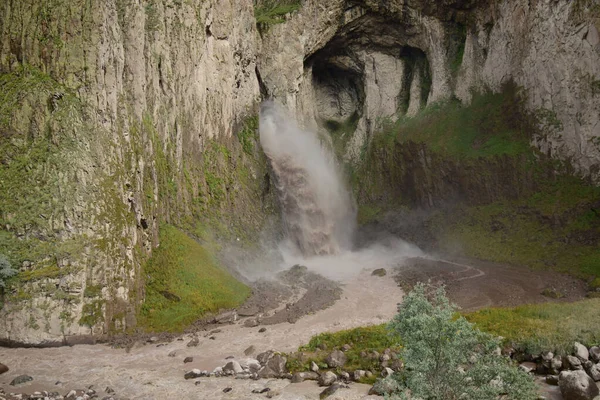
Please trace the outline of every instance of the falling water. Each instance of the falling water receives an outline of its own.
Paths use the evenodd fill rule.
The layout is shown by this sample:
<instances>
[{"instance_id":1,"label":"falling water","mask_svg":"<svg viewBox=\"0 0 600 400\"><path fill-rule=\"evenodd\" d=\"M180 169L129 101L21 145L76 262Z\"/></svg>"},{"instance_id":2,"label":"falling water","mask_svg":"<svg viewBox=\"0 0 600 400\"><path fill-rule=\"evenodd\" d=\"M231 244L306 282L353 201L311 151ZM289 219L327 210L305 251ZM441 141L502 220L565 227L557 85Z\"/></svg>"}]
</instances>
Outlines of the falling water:
<instances>
[{"instance_id":1,"label":"falling water","mask_svg":"<svg viewBox=\"0 0 600 400\"><path fill-rule=\"evenodd\" d=\"M282 107L272 102L266 102L261 106L260 121L260 140L274 173L285 226L288 238L296 247L303 256L338 254L341 250L349 249L355 225L355 208L351 197L344 183L332 153L324 147L315 133L301 129Z\"/></svg>"}]
</instances>

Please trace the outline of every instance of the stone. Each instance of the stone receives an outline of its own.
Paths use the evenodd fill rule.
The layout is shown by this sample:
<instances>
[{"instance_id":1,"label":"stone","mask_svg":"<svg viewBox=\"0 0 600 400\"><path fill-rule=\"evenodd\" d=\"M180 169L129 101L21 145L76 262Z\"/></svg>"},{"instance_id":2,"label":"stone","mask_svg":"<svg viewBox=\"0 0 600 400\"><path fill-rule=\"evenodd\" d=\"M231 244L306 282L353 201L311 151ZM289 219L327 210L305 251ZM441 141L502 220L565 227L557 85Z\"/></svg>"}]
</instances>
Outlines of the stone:
<instances>
[{"instance_id":1,"label":"stone","mask_svg":"<svg viewBox=\"0 0 600 400\"><path fill-rule=\"evenodd\" d=\"M237 361L234 360L229 362L223 367L223 372L227 373L232 372L236 374L239 373L243 372L243 370L241 366Z\"/></svg>"},{"instance_id":2,"label":"stone","mask_svg":"<svg viewBox=\"0 0 600 400\"><path fill-rule=\"evenodd\" d=\"M348 382L350 379L350 374L348 372L344 371L341 371L339 375L339 379L344 380L342 381Z\"/></svg>"},{"instance_id":3,"label":"stone","mask_svg":"<svg viewBox=\"0 0 600 400\"><path fill-rule=\"evenodd\" d=\"M269 392L271 389L267 387L266 388L260 389L256 389L252 390L252 393L257 394L261 394Z\"/></svg>"},{"instance_id":4,"label":"stone","mask_svg":"<svg viewBox=\"0 0 600 400\"><path fill-rule=\"evenodd\" d=\"M546 351L541 353L541 357L543 361L549 362L554 358L554 354L550 351Z\"/></svg>"},{"instance_id":5,"label":"stone","mask_svg":"<svg viewBox=\"0 0 600 400\"><path fill-rule=\"evenodd\" d=\"M320 375L315 372L311 371L306 371L304 372L297 372L292 375L291 382L294 383L298 383L302 382L306 380L318 380Z\"/></svg>"},{"instance_id":6,"label":"stone","mask_svg":"<svg viewBox=\"0 0 600 400\"><path fill-rule=\"evenodd\" d=\"M582 364L580 359L574 356L568 355L563 358L563 366L565 369L574 370L580 370L583 368L581 364Z\"/></svg>"},{"instance_id":7,"label":"stone","mask_svg":"<svg viewBox=\"0 0 600 400\"><path fill-rule=\"evenodd\" d=\"M256 351L255 346L252 345L248 347L244 352L245 355L248 356L252 354Z\"/></svg>"},{"instance_id":8,"label":"stone","mask_svg":"<svg viewBox=\"0 0 600 400\"><path fill-rule=\"evenodd\" d=\"M10 382L11 387L12 386L15 386L23 384L28 382L33 381L33 377L32 377L28 375L20 375L16 377Z\"/></svg>"},{"instance_id":9,"label":"stone","mask_svg":"<svg viewBox=\"0 0 600 400\"><path fill-rule=\"evenodd\" d=\"M260 362L258 360L250 358L243 361L243 364L241 361L240 364L242 368L246 368L252 373L256 373L260 370L261 366Z\"/></svg>"},{"instance_id":10,"label":"stone","mask_svg":"<svg viewBox=\"0 0 600 400\"><path fill-rule=\"evenodd\" d=\"M197 347L199 344L199 338L195 336L190 340L192 341L188 342L187 347Z\"/></svg>"},{"instance_id":11,"label":"stone","mask_svg":"<svg viewBox=\"0 0 600 400\"><path fill-rule=\"evenodd\" d=\"M200 382L202 381L198 380L194 382L195 386L198 386L202 383Z\"/></svg>"},{"instance_id":12,"label":"stone","mask_svg":"<svg viewBox=\"0 0 600 400\"><path fill-rule=\"evenodd\" d=\"M587 34L586 39L591 46L594 47L598 46L600 43L600 35L598 31L598 30L594 24L590 24L588 30Z\"/></svg>"},{"instance_id":13,"label":"stone","mask_svg":"<svg viewBox=\"0 0 600 400\"><path fill-rule=\"evenodd\" d=\"M393 380L389 379L383 379L377 381L370 389L368 393L370 395L384 396L388 395L392 395L397 388L397 384Z\"/></svg>"},{"instance_id":14,"label":"stone","mask_svg":"<svg viewBox=\"0 0 600 400\"><path fill-rule=\"evenodd\" d=\"M550 385L558 386L558 379L559 379L558 375L547 375L545 378L545 382Z\"/></svg>"},{"instance_id":15,"label":"stone","mask_svg":"<svg viewBox=\"0 0 600 400\"><path fill-rule=\"evenodd\" d=\"M589 349L589 354L591 359L596 363L600 362L600 347L596 346L594 346Z\"/></svg>"},{"instance_id":16,"label":"stone","mask_svg":"<svg viewBox=\"0 0 600 400\"><path fill-rule=\"evenodd\" d=\"M590 368L588 373L592 379L596 382L600 381L600 363L594 365Z\"/></svg>"},{"instance_id":17,"label":"stone","mask_svg":"<svg viewBox=\"0 0 600 400\"><path fill-rule=\"evenodd\" d=\"M267 351L266 351L257 355L256 358L260 363L261 365L265 365L270 358L274 355L274 352L271 350Z\"/></svg>"},{"instance_id":18,"label":"stone","mask_svg":"<svg viewBox=\"0 0 600 400\"><path fill-rule=\"evenodd\" d=\"M226 387L228 388L223 389L223 393L228 393L232 391L233 389L230 387Z\"/></svg>"},{"instance_id":19,"label":"stone","mask_svg":"<svg viewBox=\"0 0 600 400\"><path fill-rule=\"evenodd\" d=\"M258 373L259 378L278 378L286 374L287 374L286 364L287 360L286 358L279 354L273 354L264 365L264 366Z\"/></svg>"},{"instance_id":20,"label":"stone","mask_svg":"<svg viewBox=\"0 0 600 400\"><path fill-rule=\"evenodd\" d=\"M317 364L313 361L311 361L311 365L310 367L311 371L316 372L320 371L319 370L319 368Z\"/></svg>"},{"instance_id":21,"label":"stone","mask_svg":"<svg viewBox=\"0 0 600 400\"><path fill-rule=\"evenodd\" d=\"M183 363L188 363L193 362L193 357L189 356L187 357L185 357L183 361Z\"/></svg>"},{"instance_id":22,"label":"stone","mask_svg":"<svg viewBox=\"0 0 600 400\"><path fill-rule=\"evenodd\" d=\"M223 368L221 367L217 367L213 370L213 374L216 376L220 376L223 372Z\"/></svg>"},{"instance_id":23,"label":"stone","mask_svg":"<svg viewBox=\"0 0 600 400\"><path fill-rule=\"evenodd\" d=\"M245 320L243 325L250 328L258 326L260 324L257 318L250 318Z\"/></svg>"},{"instance_id":24,"label":"stone","mask_svg":"<svg viewBox=\"0 0 600 400\"><path fill-rule=\"evenodd\" d=\"M519 369L520 369L526 373L529 373L536 370L537 366L535 363L531 362L524 362L519 365Z\"/></svg>"},{"instance_id":25,"label":"stone","mask_svg":"<svg viewBox=\"0 0 600 400\"><path fill-rule=\"evenodd\" d=\"M5 365L1 363L0 364L0 375L9 371L9 368Z\"/></svg>"},{"instance_id":26,"label":"stone","mask_svg":"<svg viewBox=\"0 0 600 400\"><path fill-rule=\"evenodd\" d=\"M387 272L386 269L382 268L379 268L374 270L371 275L381 277L386 276Z\"/></svg>"},{"instance_id":27,"label":"stone","mask_svg":"<svg viewBox=\"0 0 600 400\"><path fill-rule=\"evenodd\" d=\"M266 331L267 329L265 327L261 327L263 328L260 328L258 332L261 333L267 332Z\"/></svg>"},{"instance_id":28,"label":"stone","mask_svg":"<svg viewBox=\"0 0 600 400\"><path fill-rule=\"evenodd\" d=\"M586 346L583 345L577 342L575 342L573 348L573 354L582 361L585 361L589 359L589 352Z\"/></svg>"},{"instance_id":29,"label":"stone","mask_svg":"<svg viewBox=\"0 0 600 400\"><path fill-rule=\"evenodd\" d=\"M346 362L347 358L345 354L342 351L338 350L334 350L326 359L326 363L330 368L334 368L343 367Z\"/></svg>"},{"instance_id":30,"label":"stone","mask_svg":"<svg viewBox=\"0 0 600 400\"><path fill-rule=\"evenodd\" d=\"M326 372L321 373L318 379L318 384L321 386L329 386L333 384L337 379L337 375L334 373L330 371L326 371Z\"/></svg>"},{"instance_id":31,"label":"stone","mask_svg":"<svg viewBox=\"0 0 600 400\"><path fill-rule=\"evenodd\" d=\"M113 389L110 387L106 387L105 389L105 393L109 394L113 394L115 393L114 389Z\"/></svg>"},{"instance_id":32,"label":"stone","mask_svg":"<svg viewBox=\"0 0 600 400\"><path fill-rule=\"evenodd\" d=\"M391 368L387 368L387 367L382 370L381 375L384 379L385 378L392 375L394 372Z\"/></svg>"},{"instance_id":33,"label":"stone","mask_svg":"<svg viewBox=\"0 0 600 400\"><path fill-rule=\"evenodd\" d=\"M366 376L366 371L362 370L355 370L352 377L354 381L358 381L362 378Z\"/></svg>"},{"instance_id":34,"label":"stone","mask_svg":"<svg viewBox=\"0 0 600 400\"><path fill-rule=\"evenodd\" d=\"M146 341L150 343L155 343L159 341L159 338L155 336L151 337Z\"/></svg>"},{"instance_id":35,"label":"stone","mask_svg":"<svg viewBox=\"0 0 600 400\"><path fill-rule=\"evenodd\" d=\"M592 400L600 394L598 388L591 377L590 377L583 371L563 371L559 376L558 384L564 400Z\"/></svg>"},{"instance_id":36,"label":"stone","mask_svg":"<svg viewBox=\"0 0 600 400\"><path fill-rule=\"evenodd\" d=\"M551 374L559 375L558 374L563 366L562 358L561 357L557 355L558 356L554 356L550 362L550 367L549 369Z\"/></svg>"},{"instance_id":37,"label":"stone","mask_svg":"<svg viewBox=\"0 0 600 400\"><path fill-rule=\"evenodd\" d=\"M281 392L279 389L274 389L276 390L271 390L267 392L266 397L270 399L278 396L282 393Z\"/></svg>"},{"instance_id":38,"label":"stone","mask_svg":"<svg viewBox=\"0 0 600 400\"><path fill-rule=\"evenodd\" d=\"M169 353L168 354L169 357L176 357L177 353L177 352L178 351L174 350Z\"/></svg>"},{"instance_id":39,"label":"stone","mask_svg":"<svg viewBox=\"0 0 600 400\"><path fill-rule=\"evenodd\" d=\"M186 380L193 379L197 378L202 376L202 371L201 371L198 369L194 369L185 373L184 377Z\"/></svg>"},{"instance_id":40,"label":"stone","mask_svg":"<svg viewBox=\"0 0 600 400\"><path fill-rule=\"evenodd\" d=\"M336 392L338 390L343 387L343 386L339 384L335 384L330 386L324 390L319 394L319 399L322 400L330 396Z\"/></svg>"}]
</instances>

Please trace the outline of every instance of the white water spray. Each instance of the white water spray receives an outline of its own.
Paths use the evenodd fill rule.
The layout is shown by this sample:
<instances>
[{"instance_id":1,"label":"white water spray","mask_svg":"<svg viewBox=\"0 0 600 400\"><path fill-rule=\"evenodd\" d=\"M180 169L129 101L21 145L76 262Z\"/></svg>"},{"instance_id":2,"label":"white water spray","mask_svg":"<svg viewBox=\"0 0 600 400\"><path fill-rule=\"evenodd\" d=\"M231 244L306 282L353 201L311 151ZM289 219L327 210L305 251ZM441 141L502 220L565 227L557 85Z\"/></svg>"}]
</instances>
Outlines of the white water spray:
<instances>
[{"instance_id":1,"label":"white water spray","mask_svg":"<svg viewBox=\"0 0 600 400\"><path fill-rule=\"evenodd\" d=\"M260 115L260 142L271 163L282 208L287 237L303 257L337 254L341 251L350 249L355 226L356 214L352 199L344 183L334 157L321 143L315 133L299 128L291 117L287 115L282 107L272 102L267 102L262 105Z\"/></svg>"}]
</instances>

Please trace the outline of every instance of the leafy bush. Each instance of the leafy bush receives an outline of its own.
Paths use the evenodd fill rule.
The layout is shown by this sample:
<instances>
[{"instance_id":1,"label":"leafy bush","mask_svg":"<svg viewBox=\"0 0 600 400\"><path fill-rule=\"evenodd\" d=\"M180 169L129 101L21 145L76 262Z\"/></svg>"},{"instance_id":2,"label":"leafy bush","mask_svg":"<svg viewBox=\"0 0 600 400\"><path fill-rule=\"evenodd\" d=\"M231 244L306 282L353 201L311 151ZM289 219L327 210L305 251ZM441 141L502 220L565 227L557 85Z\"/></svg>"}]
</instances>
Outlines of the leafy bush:
<instances>
[{"instance_id":1,"label":"leafy bush","mask_svg":"<svg viewBox=\"0 0 600 400\"><path fill-rule=\"evenodd\" d=\"M285 22L285 18L286 14L296 11L301 8L301 0L262 0L255 3L255 18L258 29L262 32L266 32L273 25Z\"/></svg>"},{"instance_id":2,"label":"leafy bush","mask_svg":"<svg viewBox=\"0 0 600 400\"><path fill-rule=\"evenodd\" d=\"M504 399L527 400L536 398L536 390L532 379L513 365L510 360L497 353L499 342L490 335L474 328L472 324L462 317L455 318L456 307L450 304L443 287L431 294L427 293L425 284L418 284L412 292L407 295L399 308L399 312L389 325L390 331L401 336L404 346L400 354L405 364L405 370L392 376L393 382L386 381L379 383L393 389L392 399L416 398L442 400L475 400L498 399L502 394Z\"/></svg>"},{"instance_id":3,"label":"leafy bush","mask_svg":"<svg viewBox=\"0 0 600 400\"><path fill-rule=\"evenodd\" d=\"M0 293L6 288L6 284L7 280L17 274L16 270L12 268L12 266L10 262L4 255L0 254Z\"/></svg>"}]
</instances>

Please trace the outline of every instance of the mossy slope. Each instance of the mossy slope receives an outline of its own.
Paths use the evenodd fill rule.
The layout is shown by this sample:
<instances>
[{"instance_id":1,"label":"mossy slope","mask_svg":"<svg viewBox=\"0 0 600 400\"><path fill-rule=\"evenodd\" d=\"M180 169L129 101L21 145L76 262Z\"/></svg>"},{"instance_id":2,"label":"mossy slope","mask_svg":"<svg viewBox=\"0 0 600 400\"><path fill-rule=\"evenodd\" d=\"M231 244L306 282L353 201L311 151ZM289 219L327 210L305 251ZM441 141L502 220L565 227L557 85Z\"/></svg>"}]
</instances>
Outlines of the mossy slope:
<instances>
[{"instance_id":1,"label":"mossy slope","mask_svg":"<svg viewBox=\"0 0 600 400\"><path fill-rule=\"evenodd\" d=\"M222 308L232 308L244 301L250 293L250 289L238 281L220 266L214 257L200 244L183 232L170 225L162 225L160 229L160 246L154 250L153 254L145 266L144 271L146 278L146 294L139 320L141 326L152 331L181 331L187 326L207 313L214 312Z\"/></svg>"}]
</instances>

